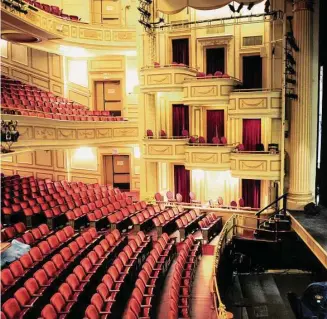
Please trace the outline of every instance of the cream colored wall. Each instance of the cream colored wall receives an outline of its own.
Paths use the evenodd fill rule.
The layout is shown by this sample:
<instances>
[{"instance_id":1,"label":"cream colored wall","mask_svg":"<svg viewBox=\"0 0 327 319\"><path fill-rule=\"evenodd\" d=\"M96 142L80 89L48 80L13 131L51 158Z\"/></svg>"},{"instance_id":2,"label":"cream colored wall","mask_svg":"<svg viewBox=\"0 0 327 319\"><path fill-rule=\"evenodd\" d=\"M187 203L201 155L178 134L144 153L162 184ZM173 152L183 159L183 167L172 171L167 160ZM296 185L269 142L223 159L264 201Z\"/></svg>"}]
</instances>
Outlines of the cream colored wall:
<instances>
[{"instance_id":1,"label":"cream colored wall","mask_svg":"<svg viewBox=\"0 0 327 319\"><path fill-rule=\"evenodd\" d=\"M139 190L140 186L140 160L135 151L136 146L128 146L114 145L110 147L89 148L61 150L39 150L31 152L23 152L16 155L1 157L1 171L6 175L18 174L22 176L34 176L38 178L50 178L54 180L61 180L65 179L71 181L81 181L87 183L104 183L104 173L103 156L115 154L126 155L130 155L130 181L132 190Z\"/></svg>"},{"instance_id":2,"label":"cream colored wall","mask_svg":"<svg viewBox=\"0 0 327 319\"><path fill-rule=\"evenodd\" d=\"M275 22L273 28L269 22L261 22L263 18L252 18L252 23L244 24L227 24L218 26L213 23L211 27L206 26L193 28L187 26L176 28L172 31L165 29L158 34L157 39L156 52L154 60L162 64L170 64L172 62L172 52L171 41L175 38L189 38L190 48L190 66L198 69L205 72L205 47L225 47L226 53L226 73L237 78L242 79L242 57L248 55L260 55L263 60L263 88L281 88L281 78L282 52L279 40L282 40L282 26L281 22ZM185 22L223 17L230 17L230 11L227 6L218 10L200 11L189 9L173 15L164 15L166 21L173 22ZM243 46L243 37L249 36L262 36L262 45L254 46ZM150 57L150 41L146 37L144 44L143 60L145 65L151 64ZM263 12L264 5L262 3L255 6L252 12ZM275 41L275 56L272 55L272 46L271 41ZM242 12L243 16L249 14L245 6Z\"/></svg>"},{"instance_id":3,"label":"cream colored wall","mask_svg":"<svg viewBox=\"0 0 327 319\"><path fill-rule=\"evenodd\" d=\"M71 15L76 15L80 17L82 22L90 22L91 0L83 0L83 5L81 5L81 1L79 0L42 0L41 2L45 4L61 7L59 8L63 9L63 13Z\"/></svg>"},{"instance_id":4,"label":"cream colored wall","mask_svg":"<svg viewBox=\"0 0 327 319\"><path fill-rule=\"evenodd\" d=\"M22 81L39 87L45 90L50 91L58 95L64 96L64 83L63 60L62 56L57 55L34 49L21 45L1 40L1 73L13 77Z\"/></svg>"}]
</instances>

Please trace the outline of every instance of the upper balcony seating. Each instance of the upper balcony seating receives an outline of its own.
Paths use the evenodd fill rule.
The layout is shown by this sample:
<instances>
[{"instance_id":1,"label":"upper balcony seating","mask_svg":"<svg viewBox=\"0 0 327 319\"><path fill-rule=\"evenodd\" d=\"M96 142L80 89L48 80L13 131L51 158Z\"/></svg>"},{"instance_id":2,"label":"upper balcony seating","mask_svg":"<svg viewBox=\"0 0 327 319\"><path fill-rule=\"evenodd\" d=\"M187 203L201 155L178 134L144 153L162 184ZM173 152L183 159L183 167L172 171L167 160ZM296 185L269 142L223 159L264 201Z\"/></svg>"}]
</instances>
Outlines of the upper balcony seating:
<instances>
[{"instance_id":1,"label":"upper balcony seating","mask_svg":"<svg viewBox=\"0 0 327 319\"><path fill-rule=\"evenodd\" d=\"M199 225L201 230L203 240L207 243L214 237L219 234L222 228L222 218L217 216L213 213L209 213L206 217L199 221Z\"/></svg>"},{"instance_id":2,"label":"upper balcony seating","mask_svg":"<svg viewBox=\"0 0 327 319\"><path fill-rule=\"evenodd\" d=\"M52 14L61 18L73 21L79 21L81 20L78 16L74 15L70 15L64 14L62 9L61 9L57 6L45 4L39 2L34 0L24 0L24 1L37 8L45 11L48 13Z\"/></svg>"},{"instance_id":3,"label":"upper balcony seating","mask_svg":"<svg viewBox=\"0 0 327 319\"><path fill-rule=\"evenodd\" d=\"M184 242L182 247L178 253L178 255L173 274L173 277L169 293L170 297L169 312L167 318L172 319L187 318L191 318L191 301L192 295L191 291L195 272L201 253L201 246L200 242L195 241L191 234Z\"/></svg>"},{"instance_id":4,"label":"upper balcony seating","mask_svg":"<svg viewBox=\"0 0 327 319\"><path fill-rule=\"evenodd\" d=\"M37 87L25 84L17 80L11 79L1 74L1 109L2 113L12 114L59 120L78 121L122 121L125 119L120 116L111 116L110 111L90 111L84 106L62 97L57 96L52 93L41 90Z\"/></svg>"}]
</instances>

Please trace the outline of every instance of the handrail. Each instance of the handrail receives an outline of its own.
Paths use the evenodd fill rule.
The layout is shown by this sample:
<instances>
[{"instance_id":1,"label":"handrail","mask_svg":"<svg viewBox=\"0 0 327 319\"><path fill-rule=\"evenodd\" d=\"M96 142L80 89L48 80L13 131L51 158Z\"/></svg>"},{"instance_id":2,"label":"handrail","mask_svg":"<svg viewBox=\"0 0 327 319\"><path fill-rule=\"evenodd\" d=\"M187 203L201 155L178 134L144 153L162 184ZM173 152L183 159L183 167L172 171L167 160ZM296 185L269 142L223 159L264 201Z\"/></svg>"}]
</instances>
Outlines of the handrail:
<instances>
[{"instance_id":1,"label":"handrail","mask_svg":"<svg viewBox=\"0 0 327 319\"><path fill-rule=\"evenodd\" d=\"M218 319L228 319L227 314L226 307L223 303L219 291L217 279L217 267L220 261L221 256L227 240L227 236L232 229L234 229L235 220L237 215L233 214L228 220L225 224L219 236L218 243L215 248L215 262L213 267L212 278L212 289L213 301L216 314Z\"/></svg>"},{"instance_id":2,"label":"handrail","mask_svg":"<svg viewBox=\"0 0 327 319\"><path fill-rule=\"evenodd\" d=\"M259 221L261 213L262 213L267 209L278 203L282 200L282 207L280 210L278 205L276 205L274 214L276 214L282 211L283 214L286 215L286 202L288 193L286 193L280 196L272 202L255 214L258 218L257 223L257 227L258 229L260 225L260 221Z\"/></svg>"},{"instance_id":3,"label":"handrail","mask_svg":"<svg viewBox=\"0 0 327 319\"><path fill-rule=\"evenodd\" d=\"M261 213L275 204L282 199L285 199L283 198L287 197L288 194L286 193L282 195L276 199L276 200L269 204L258 212L257 211L256 216L260 216Z\"/></svg>"}]
</instances>

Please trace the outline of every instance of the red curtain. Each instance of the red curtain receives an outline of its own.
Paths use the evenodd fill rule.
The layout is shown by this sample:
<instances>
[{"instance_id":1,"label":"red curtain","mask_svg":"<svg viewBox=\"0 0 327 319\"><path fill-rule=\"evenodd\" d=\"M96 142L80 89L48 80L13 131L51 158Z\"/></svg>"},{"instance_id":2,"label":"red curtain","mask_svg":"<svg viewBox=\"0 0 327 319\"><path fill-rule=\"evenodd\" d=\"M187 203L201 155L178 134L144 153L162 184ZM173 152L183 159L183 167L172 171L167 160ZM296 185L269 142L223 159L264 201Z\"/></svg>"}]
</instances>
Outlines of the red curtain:
<instances>
[{"instance_id":1,"label":"red curtain","mask_svg":"<svg viewBox=\"0 0 327 319\"><path fill-rule=\"evenodd\" d=\"M183 196L183 201L188 202L190 201L189 195L190 189L190 171L185 169L186 168L182 165L175 165L174 168L174 180L175 194L179 193Z\"/></svg>"},{"instance_id":2,"label":"red curtain","mask_svg":"<svg viewBox=\"0 0 327 319\"><path fill-rule=\"evenodd\" d=\"M242 142L244 146L246 151L255 151L256 149L256 144L260 144L261 142L261 120L259 119L243 119L243 142Z\"/></svg>"},{"instance_id":3,"label":"red curtain","mask_svg":"<svg viewBox=\"0 0 327 319\"><path fill-rule=\"evenodd\" d=\"M177 104L179 105L173 105L173 136L182 136L182 132L184 129L188 131L189 131L189 109L187 105Z\"/></svg>"},{"instance_id":4,"label":"red curtain","mask_svg":"<svg viewBox=\"0 0 327 319\"><path fill-rule=\"evenodd\" d=\"M212 138L218 135L219 139L220 138L225 135L224 134L224 110L208 110L207 113L207 143L212 143Z\"/></svg>"},{"instance_id":5,"label":"red curtain","mask_svg":"<svg viewBox=\"0 0 327 319\"><path fill-rule=\"evenodd\" d=\"M261 182L260 180L244 179L242 181L242 197L244 200L245 206L255 208L260 208L260 194L261 196L260 190Z\"/></svg>"},{"instance_id":6,"label":"red curtain","mask_svg":"<svg viewBox=\"0 0 327 319\"><path fill-rule=\"evenodd\" d=\"M185 39L176 39L172 40L172 41L173 61L171 62L182 63L186 65L189 65L189 39L187 38Z\"/></svg>"}]
</instances>

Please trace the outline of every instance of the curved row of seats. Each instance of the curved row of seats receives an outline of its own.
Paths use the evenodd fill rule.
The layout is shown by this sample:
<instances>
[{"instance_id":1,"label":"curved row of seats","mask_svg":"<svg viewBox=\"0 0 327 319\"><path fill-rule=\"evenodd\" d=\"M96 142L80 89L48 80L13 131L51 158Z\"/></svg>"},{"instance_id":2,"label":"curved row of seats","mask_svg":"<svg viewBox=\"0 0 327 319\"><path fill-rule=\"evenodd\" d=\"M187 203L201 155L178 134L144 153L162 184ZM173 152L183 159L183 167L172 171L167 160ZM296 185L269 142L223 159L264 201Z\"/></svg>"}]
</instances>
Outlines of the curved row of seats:
<instances>
[{"instance_id":1,"label":"curved row of seats","mask_svg":"<svg viewBox=\"0 0 327 319\"><path fill-rule=\"evenodd\" d=\"M1 110L4 112L9 114L13 112L18 115L33 116L44 118L60 120L81 121L124 121L124 118L120 116L111 116L110 111L97 111L89 110L84 106L62 97L56 96L52 93L41 90L34 86L27 85L19 81L2 76L1 89Z\"/></svg>"},{"instance_id":2,"label":"curved row of seats","mask_svg":"<svg viewBox=\"0 0 327 319\"><path fill-rule=\"evenodd\" d=\"M125 311L124 319L148 318L152 318L156 316L158 300L160 296L161 289L170 266L176 254L176 248L174 239L170 239L166 233L163 233L161 237L160 237L144 263L136 281L131 297L128 303L126 313Z\"/></svg>"},{"instance_id":3,"label":"curved row of seats","mask_svg":"<svg viewBox=\"0 0 327 319\"><path fill-rule=\"evenodd\" d=\"M132 277L137 270L140 260L148 249L150 241L142 232L128 242L123 242L126 244L121 251L109 260L110 253L106 255L100 256L92 251L87 255L74 270L75 275L78 269L83 269L85 275L81 280L78 275L80 281L84 280L88 285L80 293L84 293L83 301L77 296L73 299L65 298L65 293L69 291L68 287L59 287L58 292L54 293L50 299L50 303L44 307L41 313L41 317L45 319L51 319L54 312L57 316L63 317L69 316L76 318L82 317L84 305L87 302L95 303L100 308L102 312L108 312L103 308L107 307L105 301L101 299L99 293L93 293L97 290L104 292L104 289L110 290L115 286L116 294L120 297L111 302L112 309L116 309L115 315L118 314L120 308L115 306L123 303L129 285L133 279Z\"/></svg>"},{"instance_id":4,"label":"curved row of seats","mask_svg":"<svg viewBox=\"0 0 327 319\"><path fill-rule=\"evenodd\" d=\"M45 239L49 236L53 234L53 231L50 231L48 225L44 224L39 225L39 226L29 230L26 230L25 223L20 222L13 225L14 226L9 226L5 228L1 231L1 242L8 241L15 239L19 241L28 245L32 246Z\"/></svg>"},{"instance_id":5,"label":"curved row of seats","mask_svg":"<svg viewBox=\"0 0 327 319\"><path fill-rule=\"evenodd\" d=\"M175 266L172 280L169 292L169 308L168 319L191 318L191 311L192 283L194 278L195 270L202 252L201 251L201 242L195 241L193 236L189 235L185 240L178 254Z\"/></svg>"},{"instance_id":6,"label":"curved row of seats","mask_svg":"<svg viewBox=\"0 0 327 319\"><path fill-rule=\"evenodd\" d=\"M99 260L108 259L110 254L117 251L116 247L122 247L126 242L126 238L121 236L118 231L107 234L105 238L97 233L95 229L91 228L78 237L67 246L63 248L50 259L46 259L42 267L35 267L35 271L32 276L24 276L25 281L23 289L18 287L11 298L2 304L2 310L6 319L14 319L20 317L30 311L28 317L33 318L37 317L43 305L53 294L53 290L59 287L64 299L69 300L72 292L80 291L87 287L89 280L93 273L93 267L96 267ZM63 308L62 299L57 295L51 301L56 305L57 311ZM106 251L100 243L105 239L107 249ZM60 285L65 281L70 286Z\"/></svg>"},{"instance_id":7,"label":"curved row of seats","mask_svg":"<svg viewBox=\"0 0 327 319\"><path fill-rule=\"evenodd\" d=\"M187 235L191 233L193 233L197 230L199 226L198 223L205 215L198 209L191 209L191 210L180 217L180 218L176 219L176 225L179 230L181 236L181 240L184 240Z\"/></svg>"},{"instance_id":8,"label":"curved row of seats","mask_svg":"<svg viewBox=\"0 0 327 319\"><path fill-rule=\"evenodd\" d=\"M201 220L198 223L200 227L202 235L203 240L207 243L208 242L214 237L219 234L222 228L222 218L217 216L213 213L209 213Z\"/></svg>"},{"instance_id":9,"label":"curved row of seats","mask_svg":"<svg viewBox=\"0 0 327 319\"><path fill-rule=\"evenodd\" d=\"M174 207L167 209L160 214L156 217L152 219L154 226L155 226L158 233L159 234L166 232L169 234L176 229L176 225L174 221L181 216L186 213L183 206L176 206L178 207Z\"/></svg>"},{"instance_id":10,"label":"curved row of seats","mask_svg":"<svg viewBox=\"0 0 327 319\"><path fill-rule=\"evenodd\" d=\"M71 226L67 226L51 235L34 247L27 253L20 257L18 260L11 262L7 268L1 270L1 285L2 283L1 295L2 299L8 297L26 278L30 276L46 261L56 254L61 249L72 241L77 236Z\"/></svg>"}]
</instances>

